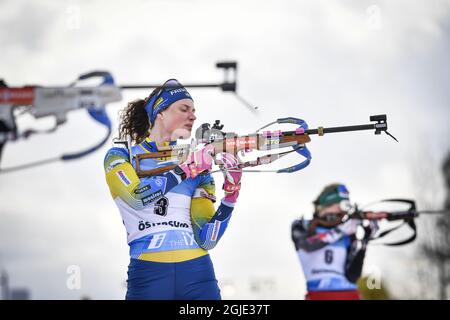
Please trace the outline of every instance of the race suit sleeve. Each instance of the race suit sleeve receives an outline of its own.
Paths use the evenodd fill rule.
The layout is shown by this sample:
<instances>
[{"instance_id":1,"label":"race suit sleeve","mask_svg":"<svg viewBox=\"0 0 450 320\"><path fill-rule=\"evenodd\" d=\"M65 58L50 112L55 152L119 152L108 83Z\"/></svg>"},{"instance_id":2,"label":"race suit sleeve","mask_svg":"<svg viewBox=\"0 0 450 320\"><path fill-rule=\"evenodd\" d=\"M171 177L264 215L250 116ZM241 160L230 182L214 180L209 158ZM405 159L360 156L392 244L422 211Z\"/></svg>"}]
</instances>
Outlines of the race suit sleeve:
<instances>
[{"instance_id":1,"label":"race suit sleeve","mask_svg":"<svg viewBox=\"0 0 450 320\"><path fill-rule=\"evenodd\" d=\"M345 274L347 279L351 282L356 283L362 273L363 265L366 253L367 247L368 242L373 235L378 229L376 221L372 221L368 226L363 226L364 232L364 237L360 240L356 239L354 235L350 237L351 241L351 244L348 249L346 262L345 269Z\"/></svg>"},{"instance_id":2,"label":"race suit sleeve","mask_svg":"<svg viewBox=\"0 0 450 320\"><path fill-rule=\"evenodd\" d=\"M211 175L206 175L204 176L200 176L200 182L194 193L191 204L191 219L195 240L200 247L207 250L214 248L223 235L228 225L233 209L232 204L228 204L223 200L216 211L214 207L215 197L215 188L214 181Z\"/></svg>"},{"instance_id":3,"label":"race suit sleeve","mask_svg":"<svg viewBox=\"0 0 450 320\"><path fill-rule=\"evenodd\" d=\"M111 148L107 153L104 160L104 168L106 176L106 180L113 198L119 197L135 210L139 210L159 199L182 181L181 176L177 174L172 170L157 176L139 178L134 168L130 162L129 157L128 150L121 148Z\"/></svg>"},{"instance_id":4,"label":"race suit sleeve","mask_svg":"<svg viewBox=\"0 0 450 320\"><path fill-rule=\"evenodd\" d=\"M361 275L366 251L366 246L356 239L354 235L351 238L351 244L347 251L347 258L345 266L345 275L348 280L355 284Z\"/></svg>"},{"instance_id":5,"label":"race suit sleeve","mask_svg":"<svg viewBox=\"0 0 450 320\"><path fill-rule=\"evenodd\" d=\"M296 220L292 223L291 232L291 236L294 243L297 251L301 249L309 252L317 250L322 248L341 239L344 235L339 229L335 228L331 229L327 232L315 234L311 235L308 230L310 222L303 220Z\"/></svg>"}]
</instances>

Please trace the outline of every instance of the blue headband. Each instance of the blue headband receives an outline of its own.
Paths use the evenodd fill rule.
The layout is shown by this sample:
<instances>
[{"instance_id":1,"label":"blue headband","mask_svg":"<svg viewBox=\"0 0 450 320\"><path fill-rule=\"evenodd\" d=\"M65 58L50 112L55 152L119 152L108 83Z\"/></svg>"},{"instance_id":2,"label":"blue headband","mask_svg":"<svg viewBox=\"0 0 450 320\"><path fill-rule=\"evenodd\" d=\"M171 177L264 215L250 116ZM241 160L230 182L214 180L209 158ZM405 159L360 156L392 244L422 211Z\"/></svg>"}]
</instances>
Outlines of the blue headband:
<instances>
[{"instance_id":1,"label":"blue headband","mask_svg":"<svg viewBox=\"0 0 450 320\"><path fill-rule=\"evenodd\" d=\"M148 115L151 125L153 125L156 119L157 114L168 108L170 105L179 100L185 99L189 99L193 100L191 96L185 88L175 79L171 79L166 81L162 87L146 104L145 109Z\"/></svg>"}]
</instances>

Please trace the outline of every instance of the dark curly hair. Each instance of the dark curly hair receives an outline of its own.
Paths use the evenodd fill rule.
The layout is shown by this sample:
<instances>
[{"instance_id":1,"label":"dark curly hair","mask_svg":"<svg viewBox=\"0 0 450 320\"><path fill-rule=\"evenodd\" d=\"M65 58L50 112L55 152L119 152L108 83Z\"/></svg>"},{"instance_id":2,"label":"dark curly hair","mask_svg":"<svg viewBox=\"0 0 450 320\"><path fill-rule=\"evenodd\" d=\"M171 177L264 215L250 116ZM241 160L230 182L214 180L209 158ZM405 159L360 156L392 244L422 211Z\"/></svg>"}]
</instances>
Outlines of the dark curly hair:
<instances>
[{"instance_id":1,"label":"dark curly hair","mask_svg":"<svg viewBox=\"0 0 450 320\"><path fill-rule=\"evenodd\" d=\"M148 115L145 109L147 103L162 87L158 87L145 99L138 99L128 103L128 104L120 113L119 138L121 140L126 140L128 136L131 137L131 141L137 144L142 142L145 138L149 136L149 131L151 128L151 126Z\"/></svg>"}]
</instances>

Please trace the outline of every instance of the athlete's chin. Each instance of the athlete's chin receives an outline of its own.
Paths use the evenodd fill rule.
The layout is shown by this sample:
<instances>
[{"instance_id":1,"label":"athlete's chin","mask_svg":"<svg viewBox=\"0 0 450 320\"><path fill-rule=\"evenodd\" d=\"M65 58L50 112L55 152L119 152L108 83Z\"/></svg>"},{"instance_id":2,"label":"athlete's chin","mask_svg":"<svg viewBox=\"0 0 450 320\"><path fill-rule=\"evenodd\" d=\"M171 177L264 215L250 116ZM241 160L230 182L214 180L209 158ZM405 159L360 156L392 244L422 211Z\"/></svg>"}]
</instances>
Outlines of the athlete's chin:
<instances>
[{"instance_id":1,"label":"athlete's chin","mask_svg":"<svg viewBox=\"0 0 450 320\"><path fill-rule=\"evenodd\" d=\"M183 128L179 128L175 130L174 131L172 134L172 141L179 139L187 139L191 136L191 132L192 128L188 128L184 127Z\"/></svg>"}]
</instances>

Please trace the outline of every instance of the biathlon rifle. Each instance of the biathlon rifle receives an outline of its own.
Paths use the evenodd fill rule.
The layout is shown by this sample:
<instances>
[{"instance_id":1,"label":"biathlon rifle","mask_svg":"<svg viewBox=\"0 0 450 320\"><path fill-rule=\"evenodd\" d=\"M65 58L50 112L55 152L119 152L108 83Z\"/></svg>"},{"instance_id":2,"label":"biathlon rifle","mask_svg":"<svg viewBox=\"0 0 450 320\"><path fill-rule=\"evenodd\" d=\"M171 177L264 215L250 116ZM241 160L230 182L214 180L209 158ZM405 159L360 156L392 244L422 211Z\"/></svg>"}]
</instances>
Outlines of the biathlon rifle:
<instances>
[{"instance_id":1,"label":"biathlon rifle","mask_svg":"<svg viewBox=\"0 0 450 320\"><path fill-rule=\"evenodd\" d=\"M370 116L370 121L375 123L359 125L334 127L319 127L315 129L309 129L307 123L302 119L291 117L281 118L262 127L252 134L239 136L234 133L222 131L223 126L217 119L211 128L210 124L202 124L196 131L196 139L192 140L190 144L183 144L158 147L158 151L149 153L135 155L136 170L139 177L155 175L174 169L178 164L186 160L188 154L201 145L210 144L214 145L214 162L223 168L220 158L216 156L224 152L231 153L238 157L240 161L239 167L229 168L228 171L244 169L248 172L265 172L288 173L296 172L308 166L312 158L306 144L311 141L310 135L317 135L322 136L326 134L333 133L366 130L374 130L376 136L384 132L397 141L387 130L387 116L383 114ZM270 163L287 155L295 151L305 159L299 163L285 168L274 170L253 170L244 168L254 167ZM254 150L266 151L287 148L291 150L273 153L258 157L251 161L244 161L239 157ZM299 127L292 131L260 131L274 124L293 124ZM168 158L172 160L160 162L158 167L146 171L140 163L146 159L154 159Z\"/></svg>"},{"instance_id":2,"label":"biathlon rifle","mask_svg":"<svg viewBox=\"0 0 450 320\"><path fill-rule=\"evenodd\" d=\"M408 238L400 241L387 243L382 242L372 243L375 244L390 246L397 246L407 244L414 241L417 236L417 227L415 221L420 215L443 214L450 214L449 210L417 210L416 203L414 200L408 199L386 199L370 204L371 205L382 203L394 203L406 205L407 209L393 211L387 210L380 210L376 211L359 209L356 205L348 216L350 218L373 221L379 221L383 220L390 221L402 221L402 223L396 226L377 233L375 236L365 239L368 241L376 240L384 237L394 231L399 229L404 226L408 226L412 233Z\"/></svg>"}]
</instances>

